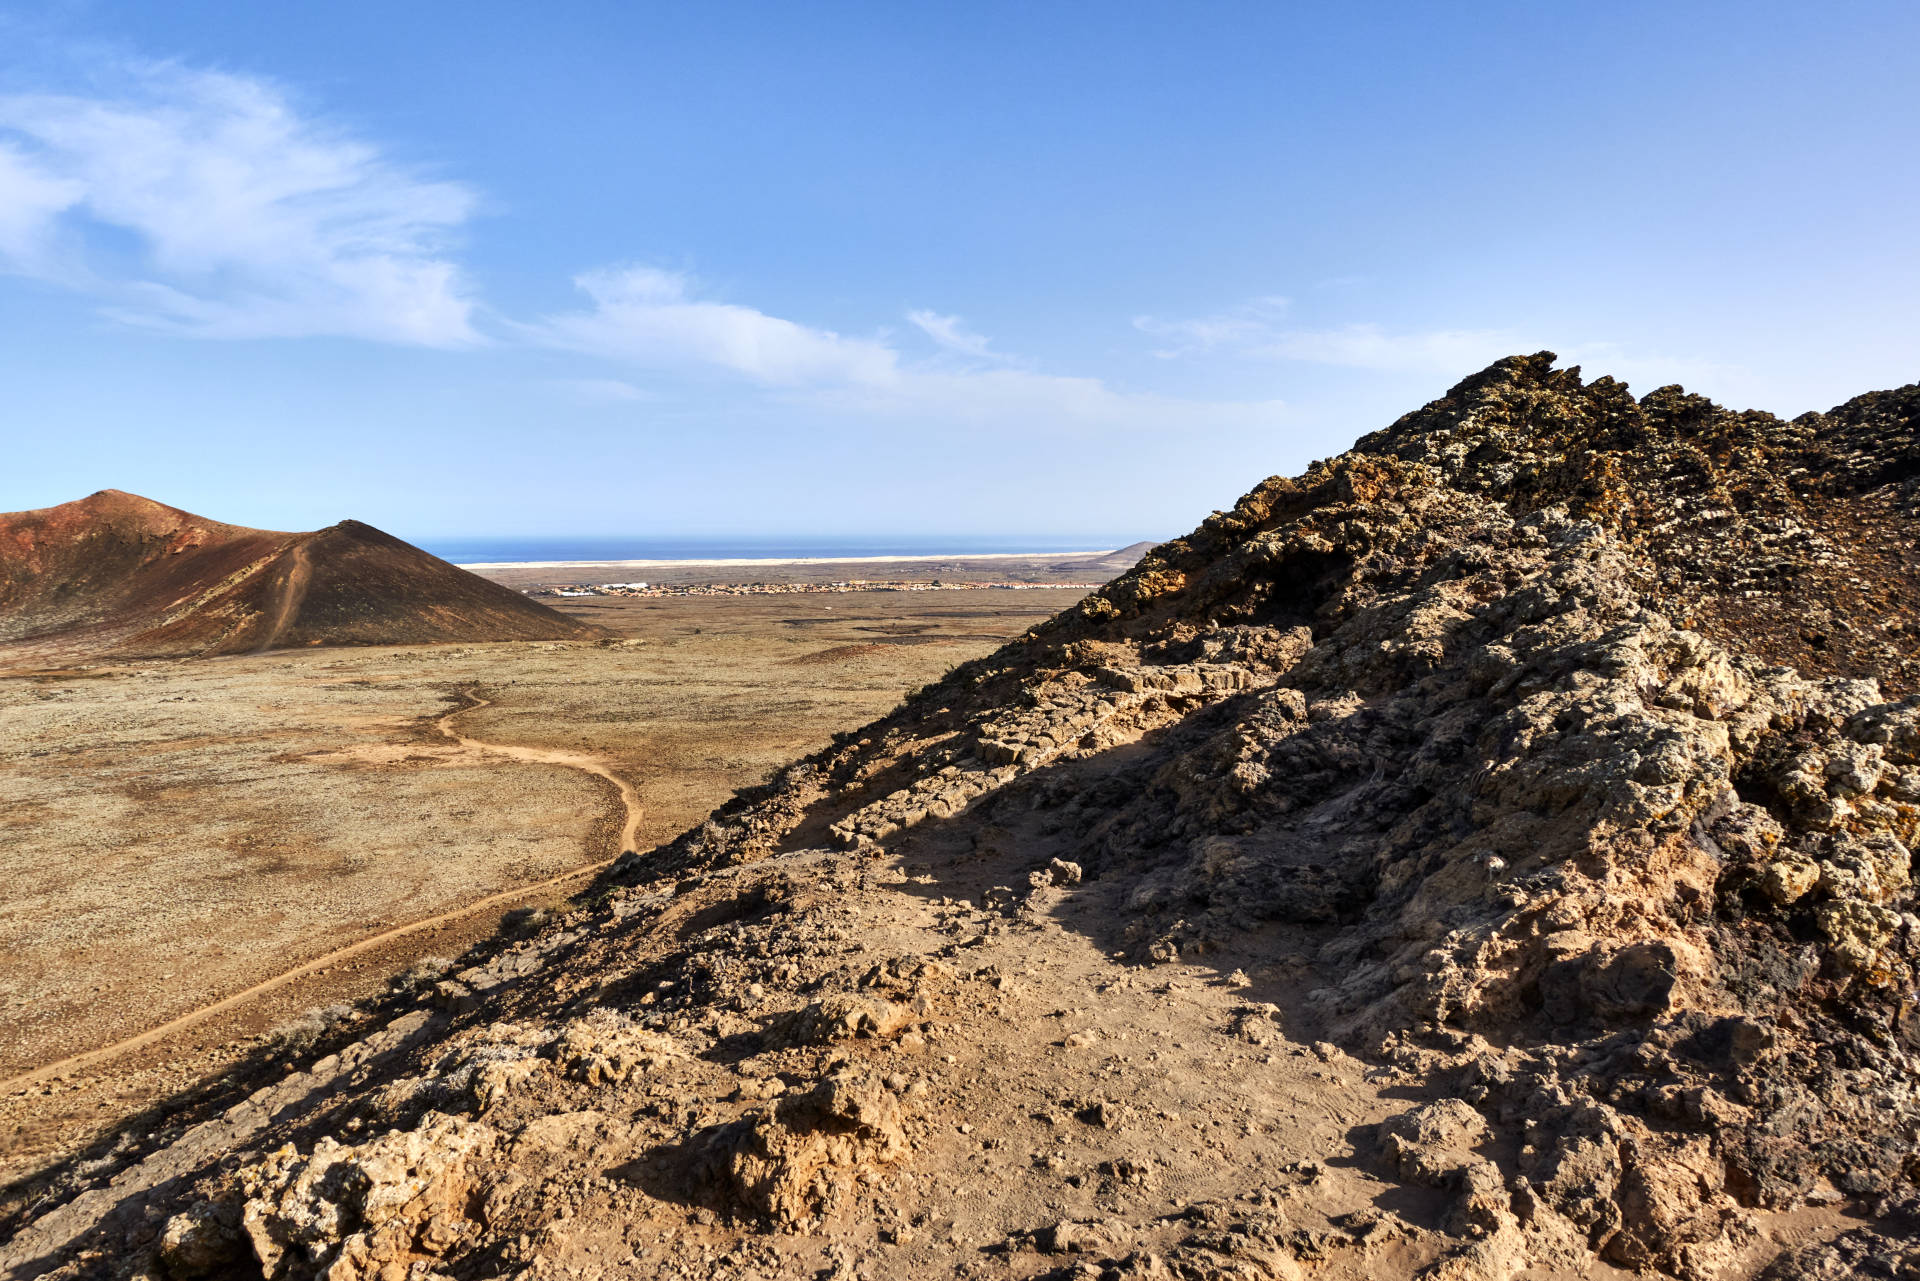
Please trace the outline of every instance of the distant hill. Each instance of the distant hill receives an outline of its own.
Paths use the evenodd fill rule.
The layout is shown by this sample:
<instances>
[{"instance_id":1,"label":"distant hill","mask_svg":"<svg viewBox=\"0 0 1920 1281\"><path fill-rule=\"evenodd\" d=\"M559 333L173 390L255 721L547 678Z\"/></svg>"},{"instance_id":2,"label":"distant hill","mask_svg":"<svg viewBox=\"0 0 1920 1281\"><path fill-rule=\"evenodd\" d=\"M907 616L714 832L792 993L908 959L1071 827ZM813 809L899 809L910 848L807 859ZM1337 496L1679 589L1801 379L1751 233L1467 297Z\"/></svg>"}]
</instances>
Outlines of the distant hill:
<instances>
[{"instance_id":1,"label":"distant hill","mask_svg":"<svg viewBox=\"0 0 1920 1281\"><path fill-rule=\"evenodd\" d=\"M1131 569L1159 544L1149 541L1140 541L1123 548L1101 555L1082 558L1075 563L1085 571L1106 576L1118 575Z\"/></svg>"},{"instance_id":2,"label":"distant hill","mask_svg":"<svg viewBox=\"0 0 1920 1281\"><path fill-rule=\"evenodd\" d=\"M572 638L599 635L599 630L459 568L368 525L350 519L318 531L298 533L259 530L216 522L133 494L107 489L80 500L50 508L0 515L0 646L21 644L69 655L198 656L319 645L361 645Z\"/></svg>"}]
</instances>

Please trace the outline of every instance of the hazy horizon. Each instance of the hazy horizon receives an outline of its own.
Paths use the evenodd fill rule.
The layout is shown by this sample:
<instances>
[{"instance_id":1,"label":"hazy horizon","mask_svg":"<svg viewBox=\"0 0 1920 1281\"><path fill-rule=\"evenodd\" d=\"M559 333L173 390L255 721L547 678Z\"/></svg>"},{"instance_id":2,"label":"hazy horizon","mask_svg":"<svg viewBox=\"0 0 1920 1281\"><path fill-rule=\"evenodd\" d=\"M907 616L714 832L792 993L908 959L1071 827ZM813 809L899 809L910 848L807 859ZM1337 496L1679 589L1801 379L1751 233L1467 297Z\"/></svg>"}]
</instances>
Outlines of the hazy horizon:
<instances>
[{"instance_id":1,"label":"hazy horizon","mask_svg":"<svg viewBox=\"0 0 1920 1281\"><path fill-rule=\"evenodd\" d=\"M47 507L111 485L241 525L311 529L351 515L421 543L479 537L734 540L998 537L1009 528L1060 541L1115 527L1184 532L1262 479L1339 451L1500 356L1545 349L1644 391L1676 381L1730 406L1792 415L1920 377L1920 254L1910 230L1920 113L1903 60L1920 35L1920 9L1894 4L1612 5L1605 14L1533 5L1339 7L737 5L540 12L498 3L269 9L223 0L152 6L102 2L0 10L0 406L11 465L0 474L0 510Z\"/></svg>"},{"instance_id":2,"label":"hazy horizon","mask_svg":"<svg viewBox=\"0 0 1920 1281\"><path fill-rule=\"evenodd\" d=\"M680 530L637 530L609 533L579 533L562 530L523 534L476 531L417 533L402 527L382 528L444 559L457 562L536 560L607 561L637 559L681 559L846 556L902 556L1033 552L1046 554L1117 550L1141 542L1159 542L1178 534L1118 534L927 531L903 532L874 529L836 535L810 531L775 530L749 534L726 531L693 537ZM195 516L230 524L219 511L194 510L152 494L133 495L188 511ZM61 502L16 511L46 510L93 496L79 495ZM256 528L307 533L290 525L267 523ZM116 485L98 492L134 493ZM346 512L338 520L361 519Z\"/></svg>"},{"instance_id":3,"label":"hazy horizon","mask_svg":"<svg viewBox=\"0 0 1920 1281\"><path fill-rule=\"evenodd\" d=\"M674 560L867 557L1014 554L1018 553L1069 554L1118 550L1142 541L1159 542L1167 538L1065 538L1042 536L956 534L892 535L881 533L832 539L808 534L770 534L755 538L690 539L647 535L570 537L566 536L502 537L426 536L418 544L440 558L458 563L529 561L613 562L629 560Z\"/></svg>"}]
</instances>

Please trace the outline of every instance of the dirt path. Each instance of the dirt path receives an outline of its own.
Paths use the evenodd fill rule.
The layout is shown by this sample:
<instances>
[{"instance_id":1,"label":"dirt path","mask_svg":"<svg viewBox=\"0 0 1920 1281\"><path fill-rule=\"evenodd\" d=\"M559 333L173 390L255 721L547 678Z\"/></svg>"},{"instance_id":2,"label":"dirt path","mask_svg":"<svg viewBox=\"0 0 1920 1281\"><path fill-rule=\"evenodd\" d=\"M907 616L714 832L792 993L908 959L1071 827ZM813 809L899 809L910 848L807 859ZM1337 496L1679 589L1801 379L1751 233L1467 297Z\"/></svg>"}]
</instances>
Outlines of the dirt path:
<instances>
[{"instance_id":1,"label":"dirt path","mask_svg":"<svg viewBox=\"0 0 1920 1281\"><path fill-rule=\"evenodd\" d=\"M615 854L633 849L644 812L636 789L626 780L614 772L599 758L590 754L492 743L462 736L450 725L455 717L493 704L472 691L461 691L469 703L440 717L435 723L440 733L462 746L533 763L552 764L579 769L609 781L617 788L625 811L625 821Z\"/></svg>"},{"instance_id":2,"label":"dirt path","mask_svg":"<svg viewBox=\"0 0 1920 1281\"><path fill-rule=\"evenodd\" d=\"M256 652L263 652L270 649L278 642L306 596L311 580L312 567L307 543L303 541L294 548L291 566L280 590L273 617L265 638Z\"/></svg>"},{"instance_id":3,"label":"dirt path","mask_svg":"<svg viewBox=\"0 0 1920 1281\"><path fill-rule=\"evenodd\" d=\"M607 867L614 860L604 859L538 882L516 886L446 912L387 929L335 950L129 1038L50 1063L0 1083L0 1095L6 1095L137 1050L319 971L399 938L467 917L495 905L589 876ZM459 735L450 724L455 717L492 704L472 691L461 691L468 702L435 720L437 731L463 746L523 761L576 768L610 781L618 790L626 815L615 854L632 849L644 813L636 789L595 757L586 754L492 743Z\"/></svg>"}]
</instances>

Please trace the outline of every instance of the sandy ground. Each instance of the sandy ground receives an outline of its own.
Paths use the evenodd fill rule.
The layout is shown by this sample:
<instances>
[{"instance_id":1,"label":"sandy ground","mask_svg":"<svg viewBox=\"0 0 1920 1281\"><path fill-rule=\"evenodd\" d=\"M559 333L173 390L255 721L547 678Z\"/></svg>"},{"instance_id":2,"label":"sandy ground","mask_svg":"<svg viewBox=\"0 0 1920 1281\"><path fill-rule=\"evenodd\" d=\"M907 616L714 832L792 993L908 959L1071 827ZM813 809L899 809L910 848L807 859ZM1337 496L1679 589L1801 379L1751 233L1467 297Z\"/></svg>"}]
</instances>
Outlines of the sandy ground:
<instances>
[{"instance_id":1,"label":"sandy ground","mask_svg":"<svg viewBox=\"0 0 1920 1281\"><path fill-rule=\"evenodd\" d=\"M613 781L629 781L643 806L634 842L641 850L695 822L732 791L895 705L905 690L997 645L1082 594L1053 590L939 596L897 594L580 602L576 613L619 630L628 640L289 652L36 673L0 672L0 862L11 885L0 914L0 1176L17 1175L157 1097L218 1069L254 1037L308 1009L368 993L423 956L456 954L520 902L558 900L571 886L561 881L516 901L512 892L612 858L628 811ZM49 1080L20 1080L36 1068L133 1037L307 963L308 972L166 1038ZM313 960L426 917L437 925L372 945L332 966ZM439 718L484 699L456 717L442 734ZM611 779L579 767L598 761Z\"/></svg>"}]
</instances>

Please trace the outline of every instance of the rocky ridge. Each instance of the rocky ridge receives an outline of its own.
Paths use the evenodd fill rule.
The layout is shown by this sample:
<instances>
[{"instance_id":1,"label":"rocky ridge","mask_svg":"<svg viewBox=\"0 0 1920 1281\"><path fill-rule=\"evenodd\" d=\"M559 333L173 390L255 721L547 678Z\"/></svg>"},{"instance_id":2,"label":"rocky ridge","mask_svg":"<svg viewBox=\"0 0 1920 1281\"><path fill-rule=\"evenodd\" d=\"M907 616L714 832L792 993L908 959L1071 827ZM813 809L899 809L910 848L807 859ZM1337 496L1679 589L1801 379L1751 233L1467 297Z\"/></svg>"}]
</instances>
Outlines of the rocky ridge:
<instances>
[{"instance_id":1,"label":"rocky ridge","mask_svg":"<svg viewBox=\"0 0 1920 1281\"><path fill-rule=\"evenodd\" d=\"M1335 460L1268 482L1071 610L735 801L666 848L624 860L572 911L366 1013L387 1030L323 1045L245 1102L213 1102L40 1189L1 1260L17 1274L312 1277L917 1275L1163 1277L1671 1275L1684 1278L1914 1274L1920 937L1910 853L1920 821L1920 699L1912 697L1918 385L1791 421L1726 412L1669 387L1639 399L1541 355L1505 359Z\"/></svg>"}]
</instances>

